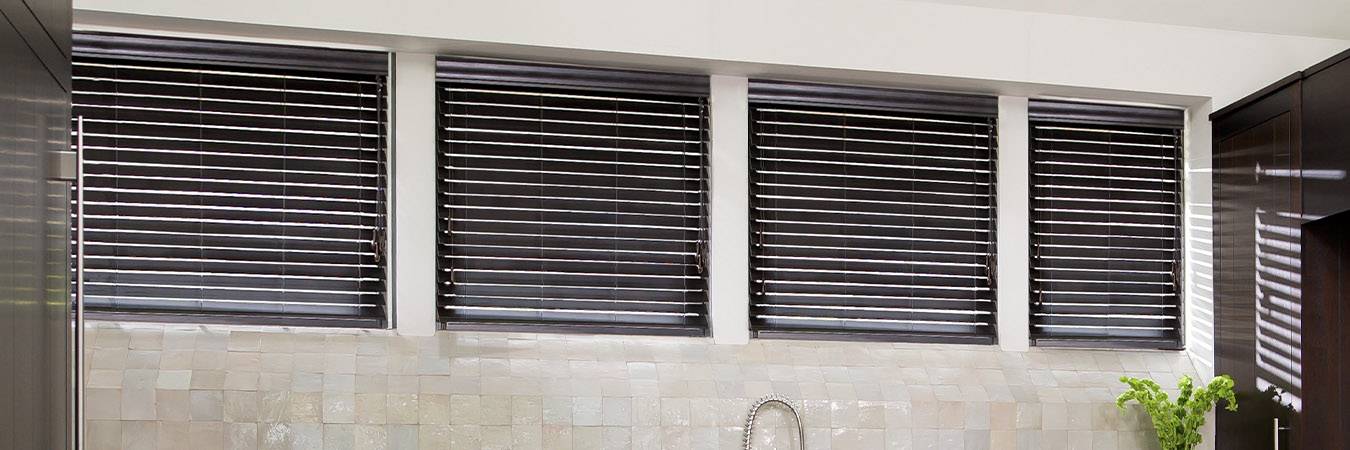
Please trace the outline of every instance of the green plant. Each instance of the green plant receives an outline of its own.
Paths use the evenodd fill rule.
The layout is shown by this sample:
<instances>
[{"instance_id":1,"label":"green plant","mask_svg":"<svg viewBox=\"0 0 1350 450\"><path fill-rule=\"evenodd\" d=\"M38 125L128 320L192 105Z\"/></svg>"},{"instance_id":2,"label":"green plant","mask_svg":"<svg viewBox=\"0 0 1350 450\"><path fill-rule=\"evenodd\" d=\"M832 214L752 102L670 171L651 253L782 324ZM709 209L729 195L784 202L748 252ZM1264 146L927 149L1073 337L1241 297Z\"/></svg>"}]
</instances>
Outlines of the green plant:
<instances>
[{"instance_id":1,"label":"green plant","mask_svg":"<svg viewBox=\"0 0 1350 450\"><path fill-rule=\"evenodd\" d=\"M1228 411L1236 411L1237 403L1232 388L1234 384L1228 375L1219 376L1202 389L1195 390L1191 377L1183 375L1177 384L1181 392L1174 403L1169 397L1154 380L1121 376L1120 381L1129 385L1130 389L1116 399L1123 416L1126 411L1125 404L1132 399L1141 404L1152 420L1161 448L1165 450L1190 450L1202 441L1202 437L1197 430L1205 424L1205 414L1212 410L1217 400L1226 400Z\"/></svg>"}]
</instances>

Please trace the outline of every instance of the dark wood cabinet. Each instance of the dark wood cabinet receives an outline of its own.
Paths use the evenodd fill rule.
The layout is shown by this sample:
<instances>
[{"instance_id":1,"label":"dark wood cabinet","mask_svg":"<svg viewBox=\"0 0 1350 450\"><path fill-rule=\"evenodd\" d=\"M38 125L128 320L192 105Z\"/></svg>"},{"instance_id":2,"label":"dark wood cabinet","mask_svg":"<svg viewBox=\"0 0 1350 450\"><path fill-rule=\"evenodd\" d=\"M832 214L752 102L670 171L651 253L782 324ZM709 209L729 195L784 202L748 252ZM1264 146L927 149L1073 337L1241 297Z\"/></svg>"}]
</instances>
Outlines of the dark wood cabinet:
<instances>
[{"instance_id":1,"label":"dark wood cabinet","mask_svg":"<svg viewBox=\"0 0 1350 450\"><path fill-rule=\"evenodd\" d=\"M1303 245L1303 225L1350 209L1350 113L1350 52L1293 75L1211 116L1214 131L1215 315L1216 372L1233 376L1240 404L1239 412L1217 415L1216 449L1271 449L1278 438L1281 448L1349 448L1345 438L1328 441L1321 435L1329 430L1307 423L1299 412L1326 406L1328 387L1311 383L1324 381L1304 376L1308 370L1324 361L1308 359L1315 344L1304 328L1311 314L1325 313L1306 308L1304 294L1310 268ZM1275 430L1275 418L1292 429L1281 432Z\"/></svg>"},{"instance_id":2,"label":"dark wood cabinet","mask_svg":"<svg viewBox=\"0 0 1350 450\"><path fill-rule=\"evenodd\" d=\"M1350 445L1346 440L1350 427L1350 415L1344 414L1344 408L1349 400L1350 389L1345 389L1350 382L1350 357L1346 357L1343 349L1350 345L1350 322L1344 320L1350 311L1350 286L1345 282L1350 280L1350 219L1350 212L1343 212L1329 217L1309 222L1302 227L1303 272L1304 280L1302 293L1303 327L1304 382L1309 394L1318 398L1304 403L1301 424L1303 429L1312 431L1303 436L1303 448L1334 449Z\"/></svg>"}]
</instances>

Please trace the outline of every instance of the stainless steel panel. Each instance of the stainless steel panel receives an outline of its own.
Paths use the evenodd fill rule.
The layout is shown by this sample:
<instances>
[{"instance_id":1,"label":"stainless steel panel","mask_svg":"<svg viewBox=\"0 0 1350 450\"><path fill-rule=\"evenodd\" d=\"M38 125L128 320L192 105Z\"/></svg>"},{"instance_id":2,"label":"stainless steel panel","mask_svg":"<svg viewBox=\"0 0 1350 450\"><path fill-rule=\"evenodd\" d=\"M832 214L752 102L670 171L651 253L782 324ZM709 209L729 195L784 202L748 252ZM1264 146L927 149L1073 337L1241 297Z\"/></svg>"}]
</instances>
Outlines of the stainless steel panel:
<instances>
[{"instance_id":1,"label":"stainless steel panel","mask_svg":"<svg viewBox=\"0 0 1350 450\"><path fill-rule=\"evenodd\" d=\"M68 183L47 180L52 153L69 149L69 96L6 18L0 19L0 67L4 67L4 76L0 76L0 406L0 450L62 449L68 446L70 371L71 355L69 349L70 318L67 255Z\"/></svg>"}]
</instances>

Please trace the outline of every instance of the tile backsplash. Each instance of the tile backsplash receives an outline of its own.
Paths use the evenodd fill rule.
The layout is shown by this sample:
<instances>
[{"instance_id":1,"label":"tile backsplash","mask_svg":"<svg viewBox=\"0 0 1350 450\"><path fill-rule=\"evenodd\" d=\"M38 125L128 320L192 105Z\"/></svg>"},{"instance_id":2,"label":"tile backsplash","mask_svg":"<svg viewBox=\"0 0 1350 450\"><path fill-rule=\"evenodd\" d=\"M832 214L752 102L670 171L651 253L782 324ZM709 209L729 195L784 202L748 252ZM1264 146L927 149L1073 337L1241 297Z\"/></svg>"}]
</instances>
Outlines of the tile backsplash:
<instances>
[{"instance_id":1,"label":"tile backsplash","mask_svg":"<svg viewBox=\"0 0 1350 450\"><path fill-rule=\"evenodd\" d=\"M596 449L740 449L747 411L757 398L775 392L796 400L805 426L807 449L1157 449L1148 417L1135 405L1123 416L1113 403L1124 387L1117 379L1123 375L1152 377L1166 384L1195 370L1184 352L1033 349L1027 352L1002 352L997 346L758 340L739 346L713 345L709 339L504 333L439 332L433 337L403 337L387 331L93 322L86 328L88 449L209 450ZM770 406L762 410L751 445L758 449L797 448L796 430L787 411Z\"/></svg>"}]
</instances>

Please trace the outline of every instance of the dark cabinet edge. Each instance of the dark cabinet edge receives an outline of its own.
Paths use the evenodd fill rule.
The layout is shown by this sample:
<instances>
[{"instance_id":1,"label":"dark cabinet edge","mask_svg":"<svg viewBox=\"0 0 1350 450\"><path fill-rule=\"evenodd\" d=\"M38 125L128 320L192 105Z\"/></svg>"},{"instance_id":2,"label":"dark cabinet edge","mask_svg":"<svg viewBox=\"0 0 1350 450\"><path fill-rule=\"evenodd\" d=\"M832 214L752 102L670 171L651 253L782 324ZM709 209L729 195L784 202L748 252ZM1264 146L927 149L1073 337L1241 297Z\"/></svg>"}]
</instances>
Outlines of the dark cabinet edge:
<instances>
[{"instance_id":1,"label":"dark cabinet edge","mask_svg":"<svg viewBox=\"0 0 1350 450\"><path fill-rule=\"evenodd\" d=\"M1347 49L1329 58L1306 69L1301 72L1304 78L1310 77L1325 69L1326 69L1350 58L1350 49Z\"/></svg>"},{"instance_id":2,"label":"dark cabinet edge","mask_svg":"<svg viewBox=\"0 0 1350 450\"><path fill-rule=\"evenodd\" d=\"M1301 80L1304 76L1304 71L1296 72L1241 99L1228 105L1221 109L1210 114L1208 118L1212 121L1216 121L1232 113L1242 109L1262 99L1267 96Z\"/></svg>"}]
</instances>

